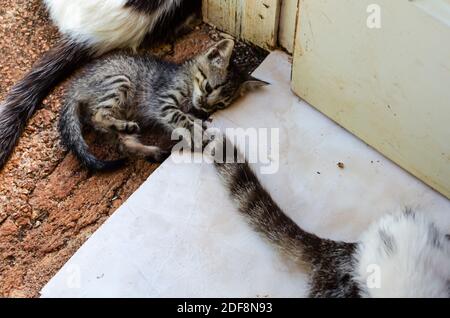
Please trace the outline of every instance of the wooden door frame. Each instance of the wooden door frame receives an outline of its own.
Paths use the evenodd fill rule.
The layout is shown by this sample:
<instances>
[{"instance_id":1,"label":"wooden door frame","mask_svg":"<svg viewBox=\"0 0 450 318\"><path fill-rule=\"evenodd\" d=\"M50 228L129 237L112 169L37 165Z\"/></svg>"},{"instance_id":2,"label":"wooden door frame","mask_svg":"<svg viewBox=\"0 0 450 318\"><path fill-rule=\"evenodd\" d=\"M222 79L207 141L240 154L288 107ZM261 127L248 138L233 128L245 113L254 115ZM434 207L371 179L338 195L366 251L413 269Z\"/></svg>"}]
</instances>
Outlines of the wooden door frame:
<instances>
[{"instance_id":1,"label":"wooden door frame","mask_svg":"<svg viewBox=\"0 0 450 318\"><path fill-rule=\"evenodd\" d=\"M238 38L252 43L269 50L281 47L292 54L294 47L298 2L300 0L203 0L203 17L205 22L214 26L221 30Z\"/></svg>"}]
</instances>

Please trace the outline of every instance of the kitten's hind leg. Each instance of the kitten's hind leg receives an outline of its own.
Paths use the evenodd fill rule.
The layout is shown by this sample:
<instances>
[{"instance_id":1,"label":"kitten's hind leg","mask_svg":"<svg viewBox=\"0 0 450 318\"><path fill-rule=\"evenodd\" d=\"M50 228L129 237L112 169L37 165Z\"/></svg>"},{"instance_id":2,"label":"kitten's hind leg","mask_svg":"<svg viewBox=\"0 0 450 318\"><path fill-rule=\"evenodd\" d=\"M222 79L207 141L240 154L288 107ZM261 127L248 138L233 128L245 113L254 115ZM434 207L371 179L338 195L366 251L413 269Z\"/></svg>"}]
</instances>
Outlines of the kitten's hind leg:
<instances>
[{"instance_id":1,"label":"kitten's hind leg","mask_svg":"<svg viewBox=\"0 0 450 318\"><path fill-rule=\"evenodd\" d=\"M125 148L128 152L135 154L143 155L148 161L155 163L160 163L169 157L170 153L169 151L165 151L159 147L146 145L143 144L136 135L119 134L119 139L121 143Z\"/></svg>"},{"instance_id":2,"label":"kitten's hind leg","mask_svg":"<svg viewBox=\"0 0 450 318\"><path fill-rule=\"evenodd\" d=\"M95 114L92 119L95 125L101 128L108 130L114 130L121 133L131 134L135 134L139 132L140 128L138 124L134 122L130 121L121 120L114 117L112 109L107 108L100 108Z\"/></svg>"},{"instance_id":3,"label":"kitten's hind leg","mask_svg":"<svg viewBox=\"0 0 450 318\"><path fill-rule=\"evenodd\" d=\"M139 132L139 127L137 123L120 119L122 113L127 113L127 106L134 93L135 88L129 77L125 75L119 74L105 77L105 78L101 84L101 93L97 100L98 105L95 113L92 119L95 124L104 129L108 130L112 129L120 133L135 134Z\"/></svg>"}]
</instances>

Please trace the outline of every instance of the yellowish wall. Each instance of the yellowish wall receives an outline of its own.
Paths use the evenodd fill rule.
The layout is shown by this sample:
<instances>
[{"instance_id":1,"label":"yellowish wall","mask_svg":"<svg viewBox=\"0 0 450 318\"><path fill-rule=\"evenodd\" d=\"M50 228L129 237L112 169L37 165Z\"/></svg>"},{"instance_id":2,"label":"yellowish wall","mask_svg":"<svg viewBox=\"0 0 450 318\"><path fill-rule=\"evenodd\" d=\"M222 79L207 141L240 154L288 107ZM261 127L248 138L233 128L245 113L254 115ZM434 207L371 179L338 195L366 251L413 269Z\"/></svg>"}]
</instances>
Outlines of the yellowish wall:
<instances>
[{"instance_id":1,"label":"yellowish wall","mask_svg":"<svg viewBox=\"0 0 450 318\"><path fill-rule=\"evenodd\" d=\"M281 47L285 48L289 53L293 53L294 49L294 45L296 26L296 22L298 11L298 4L299 0L282 0L281 6L280 17L280 22L278 36L278 41Z\"/></svg>"},{"instance_id":2,"label":"yellowish wall","mask_svg":"<svg viewBox=\"0 0 450 318\"><path fill-rule=\"evenodd\" d=\"M294 57L293 88L297 94L331 118L391 159L449 198L450 194L450 0L425 1L361 0L300 0L300 12ZM381 9L381 29L371 29L367 27L367 6L377 2Z\"/></svg>"}]
</instances>

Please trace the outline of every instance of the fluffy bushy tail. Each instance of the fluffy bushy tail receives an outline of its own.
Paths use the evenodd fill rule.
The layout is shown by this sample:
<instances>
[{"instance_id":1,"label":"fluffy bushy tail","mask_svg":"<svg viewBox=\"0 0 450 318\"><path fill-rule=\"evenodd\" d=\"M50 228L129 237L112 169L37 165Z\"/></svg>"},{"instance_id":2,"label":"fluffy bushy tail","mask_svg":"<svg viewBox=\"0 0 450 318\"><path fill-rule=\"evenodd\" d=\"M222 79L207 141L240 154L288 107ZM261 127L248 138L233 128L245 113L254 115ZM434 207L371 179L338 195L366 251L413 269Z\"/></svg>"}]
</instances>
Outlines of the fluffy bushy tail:
<instances>
[{"instance_id":1,"label":"fluffy bushy tail","mask_svg":"<svg viewBox=\"0 0 450 318\"><path fill-rule=\"evenodd\" d=\"M89 148L82 134L82 124L79 117L80 111L80 104L76 99L68 98L65 103L62 109L59 123L59 127L62 143L66 146L68 150L72 151L81 162L89 169L95 171L107 171L114 170L123 166L126 160L122 159L111 161L104 161L97 158L89 152Z\"/></svg>"},{"instance_id":2,"label":"fluffy bushy tail","mask_svg":"<svg viewBox=\"0 0 450 318\"><path fill-rule=\"evenodd\" d=\"M34 65L31 71L22 78L11 90L7 96L5 101L0 105L0 169L4 166L13 150L27 122L42 102L56 85L70 75L70 73L95 54L88 46L68 40L61 40Z\"/></svg>"},{"instance_id":3,"label":"fluffy bushy tail","mask_svg":"<svg viewBox=\"0 0 450 318\"><path fill-rule=\"evenodd\" d=\"M320 268L327 262L334 263L333 258L347 257L353 253L355 246L350 243L337 242L321 238L305 231L301 228L279 208L270 195L261 184L247 162L243 163L226 163L215 161L215 165L219 174L225 182L225 184L232 198L236 203L240 212L247 220L250 225L258 232L284 253L292 257L296 261L312 268ZM234 152L240 155L235 147ZM226 147L230 147L230 142L228 142Z\"/></svg>"}]
</instances>

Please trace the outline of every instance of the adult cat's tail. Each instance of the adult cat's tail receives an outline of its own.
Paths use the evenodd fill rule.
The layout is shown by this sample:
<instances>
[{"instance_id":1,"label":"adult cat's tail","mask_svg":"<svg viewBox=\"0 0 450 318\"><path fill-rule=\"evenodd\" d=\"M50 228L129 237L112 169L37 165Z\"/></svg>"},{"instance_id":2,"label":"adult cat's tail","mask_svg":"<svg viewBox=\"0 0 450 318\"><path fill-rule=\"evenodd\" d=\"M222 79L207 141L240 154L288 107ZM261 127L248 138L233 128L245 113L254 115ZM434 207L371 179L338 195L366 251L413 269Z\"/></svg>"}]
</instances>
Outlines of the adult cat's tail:
<instances>
[{"instance_id":1,"label":"adult cat's tail","mask_svg":"<svg viewBox=\"0 0 450 318\"><path fill-rule=\"evenodd\" d=\"M297 261L308 266L312 269L316 269L323 266L325 262L333 263L333 259L339 258L346 259L353 253L355 246L350 243L337 242L321 238L307 232L302 229L278 207L270 195L263 187L256 176L247 163L220 163L216 160L215 165L220 175L225 182L226 186L229 191L231 196L237 204L240 212L254 229L261 234L283 252L294 258Z\"/></svg>"},{"instance_id":2,"label":"adult cat's tail","mask_svg":"<svg viewBox=\"0 0 450 318\"><path fill-rule=\"evenodd\" d=\"M67 99L62 109L59 123L59 127L62 143L75 154L78 159L89 169L95 171L109 171L122 167L126 160L122 159L110 161L104 161L97 158L90 152L87 144L82 135L82 124L79 117L80 111L80 103L74 98L67 98Z\"/></svg>"},{"instance_id":3,"label":"adult cat's tail","mask_svg":"<svg viewBox=\"0 0 450 318\"><path fill-rule=\"evenodd\" d=\"M0 104L0 169L3 167L13 150L27 122L45 98L56 85L68 76L76 68L95 54L94 50L85 45L68 40L61 40L34 65L31 71L24 76L11 90L7 96L4 102Z\"/></svg>"}]
</instances>

